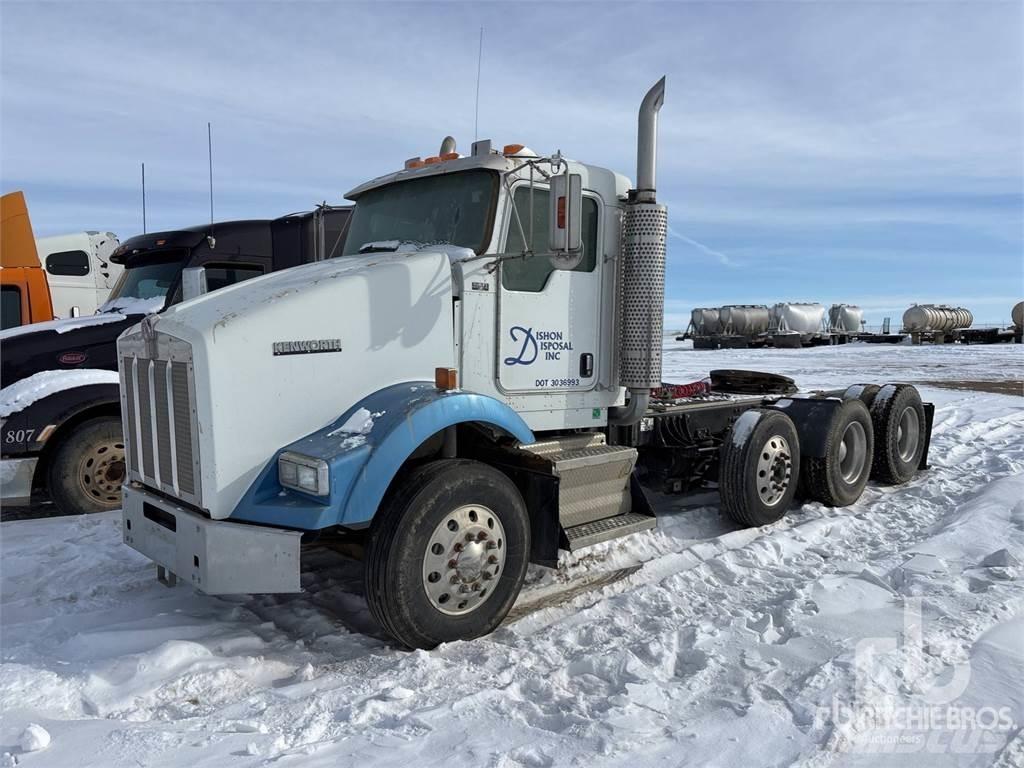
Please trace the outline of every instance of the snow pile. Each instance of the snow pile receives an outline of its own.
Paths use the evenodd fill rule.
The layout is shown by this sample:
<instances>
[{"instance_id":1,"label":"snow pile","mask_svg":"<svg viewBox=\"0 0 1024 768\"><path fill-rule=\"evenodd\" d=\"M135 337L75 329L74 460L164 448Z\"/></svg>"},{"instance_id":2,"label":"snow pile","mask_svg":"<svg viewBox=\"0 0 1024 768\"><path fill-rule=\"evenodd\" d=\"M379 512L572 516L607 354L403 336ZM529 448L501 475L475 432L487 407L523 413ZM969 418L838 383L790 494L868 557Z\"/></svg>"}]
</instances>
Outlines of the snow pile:
<instances>
[{"instance_id":1,"label":"snow pile","mask_svg":"<svg viewBox=\"0 0 1024 768\"><path fill-rule=\"evenodd\" d=\"M374 423L373 416L369 410L361 407L354 412L345 422L342 426L328 433L328 436L335 436L342 433L358 435L366 435L371 431Z\"/></svg>"},{"instance_id":2,"label":"snow pile","mask_svg":"<svg viewBox=\"0 0 1024 768\"><path fill-rule=\"evenodd\" d=\"M74 318L59 319L15 327L0 332L0 342L26 334L38 331L52 331L61 334L82 328L122 321L126 318L118 312L110 313L91 315Z\"/></svg>"},{"instance_id":3,"label":"snow pile","mask_svg":"<svg viewBox=\"0 0 1024 768\"><path fill-rule=\"evenodd\" d=\"M384 411L372 413L367 409L360 407L340 427L328 433L328 438L343 434L347 436L339 444L340 450L352 450L365 444L367 435L372 431L374 424L374 419L383 415Z\"/></svg>"},{"instance_id":4,"label":"snow pile","mask_svg":"<svg viewBox=\"0 0 1024 768\"><path fill-rule=\"evenodd\" d=\"M164 307L165 297L142 299L131 297L123 297L106 302L100 306L96 314L72 318L66 318L20 326L0 332L0 342L24 334L50 330L61 334L82 328L123 321L126 316L150 314L161 311Z\"/></svg>"},{"instance_id":5,"label":"snow pile","mask_svg":"<svg viewBox=\"0 0 1024 768\"><path fill-rule=\"evenodd\" d=\"M45 728L35 723L30 723L25 729L22 734L19 741L20 746L23 752L34 752L43 750L49 746L51 739L50 735Z\"/></svg>"},{"instance_id":6,"label":"snow pile","mask_svg":"<svg viewBox=\"0 0 1024 768\"><path fill-rule=\"evenodd\" d=\"M146 315L160 312L164 307L166 300L165 295L147 298L127 297L121 297L109 300L99 307L97 313L108 313L115 312L124 315Z\"/></svg>"},{"instance_id":7,"label":"snow pile","mask_svg":"<svg viewBox=\"0 0 1024 768\"><path fill-rule=\"evenodd\" d=\"M447 254L451 263L459 262L475 258L477 254L472 249L445 242L424 243L416 241L386 240L366 243L360 247L360 253L385 252L416 252L427 251Z\"/></svg>"},{"instance_id":8,"label":"snow pile","mask_svg":"<svg viewBox=\"0 0 1024 768\"><path fill-rule=\"evenodd\" d=\"M0 418L5 418L24 409L35 402L55 393L72 388L94 384L119 384L118 372L98 369L70 369L62 370L42 371L20 380L0 390Z\"/></svg>"},{"instance_id":9,"label":"snow pile","mask_svg":"<svg viewBox=\"0 0 1024 768\"><path fill-rule=\"evenodd\" d=\"M409 653L392 647L375 624L362 597L362 567L324 546L303 551L302 595L215 597L156 583L151 562L124 545L117 513L2 523L0 617L5 652L0 673L0 744L16 746L29 723L44 723L53 736L44 764L60 767L299 765L314 768L343 765L548 766L748 765L889 766L1024 765L1024 570L1024 397L922 388L937 405L930 471L897 489L870 484L860 502L843 510L807 503L773 526L741 531L719 514L716 495L652 496L660 516L658 529L562 556L558 571L530 568L523 593L507 623L487 638ZM837 349L786 356L818 386L950 376L958 358L942 348ZM1020 350L1006 347L962 351L960 377L1004 379L1018 375ZM736 367L774 369L805 382L799 371L736 354L729 365L699 365L718 353L669 352L665 368L679 370Z\"/></svg>"}]
</instances>

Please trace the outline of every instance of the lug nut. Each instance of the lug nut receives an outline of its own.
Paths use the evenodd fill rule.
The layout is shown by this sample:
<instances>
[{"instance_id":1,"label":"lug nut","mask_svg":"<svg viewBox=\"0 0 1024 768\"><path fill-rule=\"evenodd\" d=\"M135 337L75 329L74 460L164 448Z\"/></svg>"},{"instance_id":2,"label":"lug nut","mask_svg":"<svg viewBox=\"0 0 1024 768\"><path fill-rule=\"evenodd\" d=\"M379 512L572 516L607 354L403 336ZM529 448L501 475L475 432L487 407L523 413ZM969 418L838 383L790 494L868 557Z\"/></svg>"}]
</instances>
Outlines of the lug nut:
<instances>
[{"instance_id":1,"label":"lug nut","mask_svg":"<svg viewBox=\"0 0 1024 768\"><path fill-rule=\"evenodd\" d=\"M489 580L493 578L492 574L489 573L485 571L482 574L482 578L485 580Z\"/></svg>"},{"instance_id":2,"label":"lug nut","mask_svg":"<svg viewBox=\"0 0 1024 768\"><path fill-rule=\"evenodd\" d=\"M467 593L471 590L470 589L467 585L463 585L459 587L459 592L462 593Z\"/></svg>"},{"instance_id":3,"label":"lug nut","mask_svg":"<svg viewBox=\"0 0 1024 768\"><path fill-rule=\"evenodd\" d=\"M482 531L478 534L477 539L477 541L485 541L488 537L487 533L483 531Z\"/></svg>"},{"instance_id":4,"label":"lug nut","mask_svg":"<svg viewBox=\"0 0 1024 768\"><path fill-rule=\"evenodd\" d=\"M486 547L488 550L492 550L497 548L497 543L493 541L489 541L491 542L488 542Z\"/></svg>"},{"instance_id":5,"label":"lug nut","mask_svg":"<svg viewBox=\"0 0 1024 768\"><path fill-rule=\"evenodd\" d=\"M496 564L498 561L497 557L494 555L492 555L488 557L488 564Z\"/></svg>"},{"instance_id":6,"label":"lug nut","mask_svg":"<svg viewBox=\"0 0 1024 768\"><path fill-rule=\"evenodd\" d=\"M463 546L461 542L456 542L453 547L454 552L462 552L463 550Z\"/></svg>"},{"instance_id":7,"label":"lug nut","mask_svg":"<svg viewBox=\"0 0 1024 768\"><path fill-rule=\"evenodd\" d=\"M472 533L467 533L465 537L466 542L470 542L474 541L474 537Z\"/></svg>"},{"instance_id":8,"label":"lug nut","mask_svg":"<svg viewBox=\"0 0 1024 768\"><path fill-rule=\"evenodd\" d=\"M453 575L450 579L450 584L457 584L461 581L458 575Z\"/></svg>"},{"instance_id":9,"label":"lug nut","mask_svg":"<svg viewBox=\"0 0 1024 768\"><path fill-rule=\"evenodd\" d=\"M449 569L455 569L457 566L457 561L454 559L450 560L449 560L447 565Z\"/></svg>"},{"instance_id":10,"label":"lug nut","mask_svg":"<svg viewBox=\"0 0 1024 768\"><path fill-rule=\"evenodd\" d=\"M474 582L472 585L471 589L475 592L480 590L481 588L479 583Z\"/></svg>"}]
</instances>

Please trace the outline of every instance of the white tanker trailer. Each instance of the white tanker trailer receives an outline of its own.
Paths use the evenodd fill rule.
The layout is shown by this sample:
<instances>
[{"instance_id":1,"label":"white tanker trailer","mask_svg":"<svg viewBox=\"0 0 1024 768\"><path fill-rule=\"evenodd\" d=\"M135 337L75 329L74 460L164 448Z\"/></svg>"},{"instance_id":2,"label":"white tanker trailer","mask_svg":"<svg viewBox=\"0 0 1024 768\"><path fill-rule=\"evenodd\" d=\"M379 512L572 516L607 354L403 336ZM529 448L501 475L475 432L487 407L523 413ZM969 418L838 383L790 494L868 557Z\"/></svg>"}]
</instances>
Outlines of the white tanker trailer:
<instances>
[{"instance_id":1,"label":"white tanker trailer","mask_svg":"<svg viewBox=\"0 0 1024 768\"><path fill-rule=\"evenodd\" d=\"M770 323L770 314L766 305L725 305L719 311L720 325L724 334L751 337L767 333Z\"/></svg>"},{"instance_id":2,"label":"white tanker trailer","mask_svg":"<svg viewBox=\"0 0 1024 768\"><path fill-rule=\"evenodd\" d=\"M694 336L713 336L721 333L722 328L719 318L720 308L694 308L691 313L691 331Z\"/></svg>"},{"instance_id":3,"label":"white tanker trailer","mask_svg":"<svg viewBox=\"0 0 1024 768\"><path fill-rule=\"evenodd\" d=\"M973 314L966 308L932 304L922 304L912 306L903 313L903 327L905 332L916 333L950 333L956 330L970 327L973 322Z\"/></svg>"},{"instance_id":4,"label":"white tanker trailer","mask_svg":"<svg viewBox=\"0 0 1024 768\"><path fill-rule=\"evenodd\" d=\"M689 331L693 338L695 349L743 348L763 345L770 321L769 311L766 305L727 305L720 308L697 308L692 310Z\"/></svg>"},{"instance_id":5,"label":"white tanker trailer","mask_svg":"<svg viewBox=\"0 0 1024 768\"><path fill-rule=\"evenodd\" d=\"M821 304L809 302L778 302L771 308L769 336L774 347L798 347L818 343L827 342L829 336L825 323L825 309Z\"/></svg>"},{"instance_id":6,"label":"white tanker trailer","mask_svg":"<svg viewBox=\"0 0 1024 768\"><path fill-rule=\"evenodd\" d=\"M847 335L859 333L862 329L863 311L859 306L847 304L833 304L828 311L829 323L829 330L833 333Z\"/></svg>"}]
</instances>

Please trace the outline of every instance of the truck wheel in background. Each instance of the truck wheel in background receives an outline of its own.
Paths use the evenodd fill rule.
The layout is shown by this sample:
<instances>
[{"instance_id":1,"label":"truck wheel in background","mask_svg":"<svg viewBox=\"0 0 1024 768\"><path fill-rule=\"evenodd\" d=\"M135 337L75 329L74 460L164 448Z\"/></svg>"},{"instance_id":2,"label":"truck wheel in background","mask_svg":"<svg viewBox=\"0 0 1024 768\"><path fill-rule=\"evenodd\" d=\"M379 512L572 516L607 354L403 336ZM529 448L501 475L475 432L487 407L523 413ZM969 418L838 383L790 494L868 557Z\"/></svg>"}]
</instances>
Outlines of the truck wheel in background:
<instances>
[{"instance_id":1,"label":"truck wheel in background","mask_svg":"<svg viewBox=\"0 0 1024 768\"><path fill-rule=\"evenodd\" d=\"M800 464L800 451L796 430L790 418L781 412L755 409L742 413L726 435L721 451L719 486L722 505L727 514L739 524L750 527L762 526L779 520L791 505L797 488Z\"/></svg>"},{"instance_id":2,"label":"truck wheel in background","mask_svg":"<svg viewBox=\"0 0 1024 768\"><path fill-rule=\"evenodd\" d=\"M121 504L121 487L125 478L125 451L120 420L112 415L88 420L78 425L65 435L51 458L48 469L48 490L53 501L62 514L92 513L118 509Z\"/></svg>"},{"instance_id":3,"label":"truck wheel in background","mask_svg":"<svg viewBox=\"0 0 1024 768\"><path fill-rule=\"evenodd\" d=\"M389 634L408 647L430 649L443 642L477 637L493 631L505 617L518 596L526 571L530 546L530 530L527 509L516 486L501 472L485 464L469 460L453 459L432 462L417 468L390 490L374 519L366 547L365 570L366 597L371 613Z\"/></svg>"},{"instance_id":4,"label":"truck wheel in background","mask_svg":"<svg viewBox=\"0 0 1024 768\"><path fill-rule=\"evenodd\" d=\"M859 399L866 407L870 408L880 388L877 384L857 384L849 386L844 393L843 399Z\"/></svg>"},{"instance_id":5,"label":"truck wheel in background","mask_svg":"<svg viewBox=\"0 0 1024 768\"><path fill-rule=\"evenodd\" d=\"M918 469L925 446L926 417L920 396L915 387L905 384L888 384L880 389L870 409L874 428L874 456L871 477L883 483L892 484L901 484L910 480Z\"/></svg>"},{"instance_id":6,"label":"truck wheel in background","mask_svg":"<svg viewBox=\"0 0 1024 768\"><path fill-rule=\"evenodd\" d=\"M801 482L809 498L833 507L847 506L855 502L863 492L871 471L873 460L873 426L869 410L859 397L846 400L834 413L827 430L824 458L803 456L801 467Z\"/></svg>"}]
</instances>

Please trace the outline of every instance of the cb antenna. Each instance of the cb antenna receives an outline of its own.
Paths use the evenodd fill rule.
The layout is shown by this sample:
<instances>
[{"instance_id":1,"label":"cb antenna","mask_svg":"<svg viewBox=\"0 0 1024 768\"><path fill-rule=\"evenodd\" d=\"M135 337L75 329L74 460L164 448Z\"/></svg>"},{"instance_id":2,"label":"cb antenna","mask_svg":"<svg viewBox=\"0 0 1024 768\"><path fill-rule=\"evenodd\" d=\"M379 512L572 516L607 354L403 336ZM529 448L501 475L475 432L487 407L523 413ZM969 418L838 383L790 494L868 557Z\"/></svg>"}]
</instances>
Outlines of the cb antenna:
<instances>
[{"instance_id":1,"label":"cb antenna","mask_svg":"<svg viewBox=\"0 0 1024 768\"><path fill-rule=\"evenodd\" d=\"M478 129L480 85L481 77L482 54L484 27L480 26L479 34L478 63L476 89L474 127L474 143L479 139L479 133Z\"/></svg>"},{"instance_id":2,"label":"cb antenna","mask_svg":"<svg viewBox=\"0 0 1024 768\"><path fill-rule=\"evenodd\" d=\"M209 178L210 221L212 229L214 219L213 188L212 155L212 130L211 123L208 122L208 156Z\"/></svg>"},{"instance_id":3,"label":"cb antenna","mask_svg":"<svg viewBox=\"0 0 1024 768\"><path fill-rule=\"evenodd\" d=\"M141 166L142 201L142 224L143 234L147 233L146 214L146 201L145 178L145 163L142 161Z\"/></svg>"}]
</instances>

